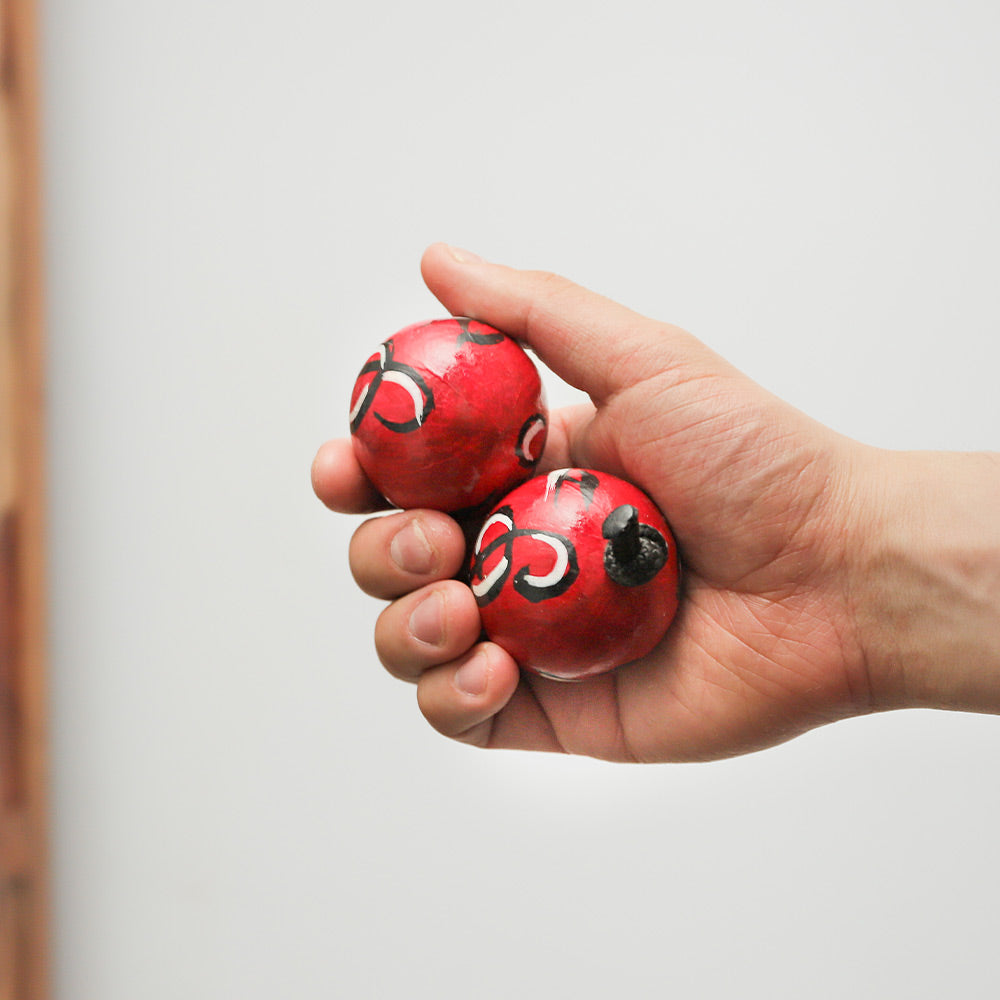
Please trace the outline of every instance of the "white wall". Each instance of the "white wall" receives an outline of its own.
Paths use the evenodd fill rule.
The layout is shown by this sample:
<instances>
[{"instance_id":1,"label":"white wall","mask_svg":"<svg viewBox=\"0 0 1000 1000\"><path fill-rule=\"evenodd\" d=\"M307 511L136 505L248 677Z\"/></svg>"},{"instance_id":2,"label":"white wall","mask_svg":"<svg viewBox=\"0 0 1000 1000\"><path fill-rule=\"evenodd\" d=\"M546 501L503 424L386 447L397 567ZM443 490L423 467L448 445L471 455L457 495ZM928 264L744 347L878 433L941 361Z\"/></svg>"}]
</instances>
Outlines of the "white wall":
<instances>
[{"instance_id":1,"label":"white wall","mask_svg":"<svg viewBox=\"0 0 1000 1000\"><path fill-rule=\"evenodd\" d=\"M370 347L406 323L440 313L416 270L423 246L442 238L508 263L559 270L641 310L686 326L770 388L843 432L891 447L998 448L997 274L1000 269L1000 9L994 0L788 2L459 2L320 4L297 0L45 0L44 8L49 265L52 608L57 980L59 1000L154 1000L297 997L994 997L996 993L1000 723L992 718L914 712L842 723L762 754L720 764L629 769L587 761L470 750L434 735L416 711L412 689L382 674L369 638L380 605L354 591L345 550L356 520L326 513L310 494L308 464L322 439L345 432L348 389Z\"/></svg>"}]
</instances>

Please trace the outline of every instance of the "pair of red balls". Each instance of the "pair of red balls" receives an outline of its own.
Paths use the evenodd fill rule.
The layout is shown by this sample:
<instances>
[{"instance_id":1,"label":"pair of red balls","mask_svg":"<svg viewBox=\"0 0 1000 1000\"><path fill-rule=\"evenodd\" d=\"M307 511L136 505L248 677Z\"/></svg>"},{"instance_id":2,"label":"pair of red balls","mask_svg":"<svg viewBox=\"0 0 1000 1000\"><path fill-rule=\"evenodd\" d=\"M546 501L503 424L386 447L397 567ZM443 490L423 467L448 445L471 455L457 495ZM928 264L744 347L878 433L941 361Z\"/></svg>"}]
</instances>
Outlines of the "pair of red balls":
<instances>
[{"instance_id":1,"label":"pair of red balls","mask_svg":"<svg viewBox=\"0 0 1000 1000\"><path fill-rule=\"evenodd\" d=\"M507 335L478 321L456 318L411 325L384 342L363 367L352 392L350 420L355 453L366 474L390 503L403 508L432 508L481 524L470 558L469 582L478 603L485 633L526 669L555 679L574 680L602 673L647 654L660 641L677 611L679 570L676 545L663 515L641 490L619 478L588 469L564 469L532 478L547 436L547 411L539 373L523 349Z\"/></svg>"}]
</instances>

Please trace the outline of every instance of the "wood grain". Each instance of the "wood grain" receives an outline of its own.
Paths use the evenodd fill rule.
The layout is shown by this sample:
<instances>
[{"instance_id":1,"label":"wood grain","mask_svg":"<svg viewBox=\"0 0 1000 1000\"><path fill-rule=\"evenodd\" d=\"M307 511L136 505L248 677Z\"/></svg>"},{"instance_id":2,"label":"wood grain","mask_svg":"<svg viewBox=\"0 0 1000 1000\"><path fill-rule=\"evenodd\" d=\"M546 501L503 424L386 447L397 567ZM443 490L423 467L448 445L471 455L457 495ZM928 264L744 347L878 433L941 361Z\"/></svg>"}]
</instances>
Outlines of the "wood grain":
<instances>
[{"instance_id":1,"label":"wood grain","mask_svg":"<svg viewBox=\"0 0 1000 1000\"><path fill-rule=\"evenodd\" d=\"M48 996L49 888L47 854L47 801L45 611L42 253L41 249L37 42L35 0L2 0L0 19L0 311L0 1000L43 1000Z\"/></svg>"}]
</instances>

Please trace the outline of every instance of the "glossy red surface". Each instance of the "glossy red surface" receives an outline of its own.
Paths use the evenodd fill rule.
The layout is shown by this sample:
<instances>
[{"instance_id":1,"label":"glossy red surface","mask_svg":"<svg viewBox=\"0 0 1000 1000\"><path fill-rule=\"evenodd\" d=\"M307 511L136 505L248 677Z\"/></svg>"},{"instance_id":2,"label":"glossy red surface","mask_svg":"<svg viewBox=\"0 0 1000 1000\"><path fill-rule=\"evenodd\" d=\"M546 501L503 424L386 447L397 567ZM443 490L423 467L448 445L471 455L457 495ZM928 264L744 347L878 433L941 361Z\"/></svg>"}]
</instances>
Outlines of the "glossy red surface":
<instances>
[{"instance_id":1,"label":"glossy red surface","mask_svg":"<svg viewBox=\"0 0 1000 1000\"><path fill-rule=\"evenodd\" d=\"M619 478L585 469L565 469L531 479L503 499L486 520L474 547L470 580L487 636L509 652L523 668L554 678L573 680L602 673L647 654L660 641L674 617L678 603L679 567L675 541L662 514L642 491ZM633 565L626 554L621 561L608 552L619 544L614 526L631 516L633 538L642 537L642 554ZM611 575L633 582L617 582Z\"/></svg>"},{"instance_id":2,"label":"glossy red surface","mask_svg":"<svg viewBox=\"0 0 1000 1000\"><path fill-rule=\"evenodd\" d=\"M394 505L405 508L423 507L455 512L491 502L531 476L546 441L547 413L539 374L530 358L516 342L488 325L465 319L443 319L409 326L386 341L366 362L356 382L351 398L351 426L355 455L377 489Z\"/></svg>"}]
</instances>

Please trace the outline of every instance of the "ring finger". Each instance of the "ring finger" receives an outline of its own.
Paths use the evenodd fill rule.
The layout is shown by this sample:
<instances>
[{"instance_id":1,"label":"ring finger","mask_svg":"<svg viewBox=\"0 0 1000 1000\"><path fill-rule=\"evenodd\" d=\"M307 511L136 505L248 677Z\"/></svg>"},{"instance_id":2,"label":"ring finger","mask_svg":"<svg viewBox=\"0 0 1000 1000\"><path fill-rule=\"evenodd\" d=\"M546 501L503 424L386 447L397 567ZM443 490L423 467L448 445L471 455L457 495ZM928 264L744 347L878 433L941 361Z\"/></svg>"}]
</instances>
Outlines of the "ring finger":
<instances>
[{"instance_id":1,"label":"ring finger","mask_svg":"<svg viewBox=\"0 0 1000 1000\"><path fill-rule=\"evenodd\" d=\"M405 680L416 681L427 668L451 661L462 655L478 640L481 630L480 617L474 596L467 586L455 580L445 580L421 588L392 603L380 614L375 627L375 646L380 660L391 674Z\"/></svg>"}]
</instances>

